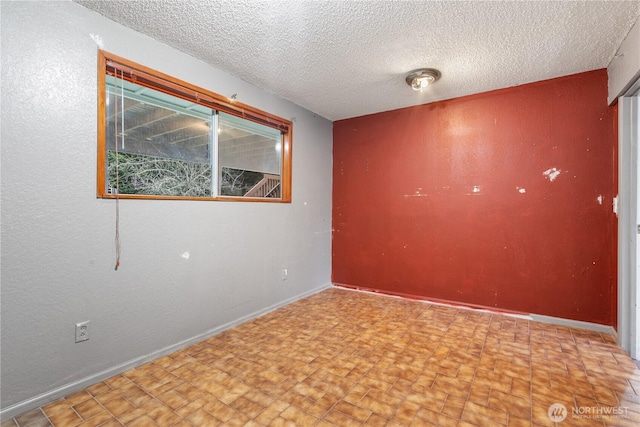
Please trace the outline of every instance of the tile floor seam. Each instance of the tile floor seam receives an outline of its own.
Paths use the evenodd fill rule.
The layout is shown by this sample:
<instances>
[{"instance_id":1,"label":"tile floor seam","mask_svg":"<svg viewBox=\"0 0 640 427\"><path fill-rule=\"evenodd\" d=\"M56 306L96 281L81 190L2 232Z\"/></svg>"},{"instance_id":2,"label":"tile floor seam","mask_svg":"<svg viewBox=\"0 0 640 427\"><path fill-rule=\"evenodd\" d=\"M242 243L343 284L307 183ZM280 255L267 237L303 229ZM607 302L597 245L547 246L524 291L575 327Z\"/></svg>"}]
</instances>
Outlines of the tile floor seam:
<instances>
[{"instance_id":1,"label":"tile floor seam","mask_svg":"<svg viewBox=\"0 0 640 427\"><path fill-rule=\"evenodd\" d=\"M486 334L483 340L482 346L480 350L479 358L481 359L484 352L484 348L485 348L488 336L488 334ZM471 382L473 385L473 380L474 380L477 374L478 367L476 366L474 370L473 378L472 378ZM489 314L489 325L493 320L494 315L493 314ZM463 408L463 412L464 411L466 407L466 403L470 401L467 398L467 402L465 402L465 408ZM470 388L468 397L469 395L470 397L471 390ZM490 388L489 393L492 392Z\"/></svg>"},{"instance_id":2,"label":"tile floor seam","mask_svg":"<svg viewBox=\"0 0 640 427\"><path fill-rule=\"evenodd\" d=\"M533 397L533 362L532 364L533 355L531 351L531 336L529 336L529 341L530 345L529 350L529 394L531 402L530 403L529 414L530 412L530 420L533 420L534 415L533 410L534 412ZM531 330L531 325L529 322L529 326Z\"/></svg>"}]
</instances>

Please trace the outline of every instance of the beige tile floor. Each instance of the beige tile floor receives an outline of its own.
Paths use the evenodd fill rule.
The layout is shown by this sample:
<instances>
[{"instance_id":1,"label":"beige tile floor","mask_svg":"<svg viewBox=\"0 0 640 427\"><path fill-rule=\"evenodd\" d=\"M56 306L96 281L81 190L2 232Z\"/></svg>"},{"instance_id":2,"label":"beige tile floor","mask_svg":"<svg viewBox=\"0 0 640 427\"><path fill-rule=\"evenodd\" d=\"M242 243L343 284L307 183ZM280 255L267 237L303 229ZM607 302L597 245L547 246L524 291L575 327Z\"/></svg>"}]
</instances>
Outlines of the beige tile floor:
<instances>
[{"instance_id":1,"label":"beige tile floor","mask_svg":"<svg viewBox=\"0 0 640 427\"><path fill-rule=\"evenodd\" d=\"M0 427L87 426L360 426L513 426L554 425L548 413L551 404L560 403L567 407L566 419L556 425L597 426L640 426L640 372L630 357L606 334L534 322L506 316L333 288L292 304L199 343L96 384L84 390L3 423Z\"/></svg>"}]
</instances>

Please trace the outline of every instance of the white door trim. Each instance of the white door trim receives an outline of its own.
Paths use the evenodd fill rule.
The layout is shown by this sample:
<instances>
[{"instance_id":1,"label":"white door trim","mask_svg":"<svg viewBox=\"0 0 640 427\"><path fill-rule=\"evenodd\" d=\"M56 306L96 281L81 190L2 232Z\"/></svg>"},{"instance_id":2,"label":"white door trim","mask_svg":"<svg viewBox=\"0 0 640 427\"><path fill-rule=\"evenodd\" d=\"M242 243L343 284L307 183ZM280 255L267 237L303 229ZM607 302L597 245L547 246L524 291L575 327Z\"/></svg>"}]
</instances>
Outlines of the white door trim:
<instances>
[{"instance_id":1,"label":"white door trim","mask_svg":"<svg viewBox=\"0 0 640 427\"><path fill-rule=\"evenodd\" d=\"M638 165L640 160L638 146L640 139L640 104L638 94L640 87L639 80L626 96L620 97L618 101L619 124L618 167L618 184L619 188L618 203L618 334L619 344L628 351L632 358L636 359L640 358L640 340L638 336L640 317L638 312L640 295L638 291L639 261L638 236L640 220L638 215L640 199L638 195L640 178Z\"/></svg>"}]
</instances>

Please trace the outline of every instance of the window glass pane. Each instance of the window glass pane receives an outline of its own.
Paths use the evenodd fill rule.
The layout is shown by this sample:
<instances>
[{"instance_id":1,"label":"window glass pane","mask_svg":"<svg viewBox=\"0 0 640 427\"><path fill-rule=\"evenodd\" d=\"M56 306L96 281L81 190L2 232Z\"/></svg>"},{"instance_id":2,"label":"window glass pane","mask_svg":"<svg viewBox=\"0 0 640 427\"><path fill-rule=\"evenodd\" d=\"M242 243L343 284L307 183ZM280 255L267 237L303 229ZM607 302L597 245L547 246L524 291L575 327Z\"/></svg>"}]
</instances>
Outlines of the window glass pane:
<instances>
[{"instance_id":1,"label":"window glass pane","mask_svg":"<svg viewBox=\"0 0 640 427\"><path fill-rule=\"evenodd\" d=\"M240 201L291 202L291 163L292 125L290 121L241 103L111 54L99 51L99 64L104 73L99 75L98 109L99 113L97 195L104 198L157 199L181 199L204 198L215 200L234 198Z\"/></svg>"},{"instance_id":2,"label":"window glass pane","mask_svg":"<svg viewBox=\"0 0 640 427\"><path fill-rule=\"evenodd\" d=\"M107 129L106 141L108 178L107 187L112 193L117 186L119 194L136 194L203 197L212 197L212 126L215 111L206 107L136 84L107 75L106 80L106 124ZM118 175L116 180L116 165L118 170Z\"/></svg>"},{"instance_id":3,"label":"window glass pane","mask_svg":"<svg viewBox=\"0 0 640 427\"><path fill-rule=\"evenodd\" d=\"M281 198L282 138L281 131L247 120L221 112L218 121L218 161L220 170L219 179L219 187L220 195L237 196Z\"/></svg>"}]
</instances>

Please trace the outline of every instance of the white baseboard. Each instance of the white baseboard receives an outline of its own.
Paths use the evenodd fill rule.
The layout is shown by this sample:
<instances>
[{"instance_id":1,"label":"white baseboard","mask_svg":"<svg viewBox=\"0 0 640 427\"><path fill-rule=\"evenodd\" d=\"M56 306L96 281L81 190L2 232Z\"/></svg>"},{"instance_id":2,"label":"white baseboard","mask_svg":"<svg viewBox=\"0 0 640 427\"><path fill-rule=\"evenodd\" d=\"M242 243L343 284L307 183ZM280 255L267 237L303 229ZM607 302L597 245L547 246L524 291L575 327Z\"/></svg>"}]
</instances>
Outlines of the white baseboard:
<instances>
[{"instance_id":1,"label":"white baseboard","mask_svg":"<svg viewBox=\"0 0 640 427\"><path fill-rule=\"evenodd\" d=\"M567 319L535 314L530 314L529 316L531 320L539 322L553 324L557 325L583 329L604 333L611 334L617 341L617 333L613 327L589 322Z\"/></svg>"},{"instance_id":2,"label":"white baseboard","mask_svg":"<svg viewBox=\"0 0 640 427\"><path fill-rule=\"evenodd\" d=\"M432 300L427 297L423 297L416 299L406 295L389 293L376 292L369 289L359 289L333 285L342 290L366 293L394 298L404 299L421 302L428 304L440 305L462 310L469 310L507 316L521 319L534 321L594 331L610 334L618 341L618 335L615 329L611 326L604 325L588 322L535 314L510 312L488 307L484 308L480 306L466 306L462 303L448 302L440 300Z\"/></svg>"},{"instance_id":3,"label":"white baseboard","mask_svg":"<svg viewBox=\"0 0 640 427\"><path fill-rule=\"evenodd\" d=\"M201 334L143 356L128 361L101 371L89 376L41 394L5 408L0 409L0 421L3 422L28 411L45 405L53 401L77 392L94 384L122 373L148 362L152 361L206 339L241 324L254 319L299 300L322 291L333 286L328 284L288 299L209 330Z\"/></svg>"},{"instance_id":4,"label":"white baseboard","mask_svg":"<svg viewBox=\"0 0 640 427\"><path fill-rule=\"evenodd\" d=\"M615 339L616 343L619 345L621 345L620 340L620 338L616 329L612 327L613 331L612 334Z\"/></svg>"}]
</instances>

